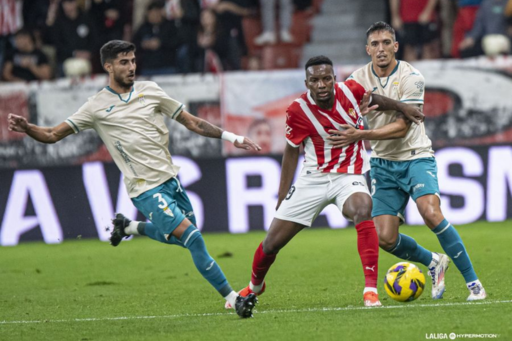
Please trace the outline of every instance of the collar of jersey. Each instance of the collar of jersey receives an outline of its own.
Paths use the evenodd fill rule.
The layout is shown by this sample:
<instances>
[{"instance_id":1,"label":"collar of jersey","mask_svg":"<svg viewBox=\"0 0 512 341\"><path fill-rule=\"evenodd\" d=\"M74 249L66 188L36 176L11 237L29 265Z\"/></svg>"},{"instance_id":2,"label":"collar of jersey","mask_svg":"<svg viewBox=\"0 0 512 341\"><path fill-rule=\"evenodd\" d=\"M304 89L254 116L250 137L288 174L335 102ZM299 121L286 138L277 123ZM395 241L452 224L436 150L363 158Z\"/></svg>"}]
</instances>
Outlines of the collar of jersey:
<instances>
[{"instance_id":1,"label":"collar of jersey","mask_svg":"<svg viewBox=\"0 0 512 341\"><path fill-rule=\"evenodd\" d=\"M132 94L134 90L134 86L132 86L132 88L127 99L125 100L122 99L121 94L118 93L108 86L105 89L116 95L118 95L119 99L123 102L128 103L131 98Z\"/></svg>"},{"instance_id":2,"label":"collar of jersey","mask_svg":"<svg viewBox=\"0 0 512 341\"><path fill-rule=\"evenodd\" d=\"M397 64L389 76L387 77L386 81L387 82L383 85L381 81L381 77L378 76L375 72L373 67L373 63L372 62L371 69L373 74L377 77L382 88L385 88L387 85L389 81L389 79L398 69L400 63L400 59L399 61L398 59Z\"/></svg>"}]
</instances>

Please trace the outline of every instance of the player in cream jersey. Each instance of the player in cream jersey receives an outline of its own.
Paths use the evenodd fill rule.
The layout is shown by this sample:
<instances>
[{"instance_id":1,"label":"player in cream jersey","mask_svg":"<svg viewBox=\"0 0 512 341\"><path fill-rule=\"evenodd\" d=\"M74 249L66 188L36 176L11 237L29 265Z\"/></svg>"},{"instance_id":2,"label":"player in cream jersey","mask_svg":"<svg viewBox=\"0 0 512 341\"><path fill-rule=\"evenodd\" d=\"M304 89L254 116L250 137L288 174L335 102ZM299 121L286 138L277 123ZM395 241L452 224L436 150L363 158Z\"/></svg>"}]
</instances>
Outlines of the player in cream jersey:
<instances>
[{"instance_id":1,"label":"player in cream jersey","mask_svg":"<svg viewBox=\"0 0 512 341\"><path fill-rule=\"evenodd\" d=\"M130 93L119 94L108 86L92 97L73 115L65 121L76 133L88 129L93 129L98 133L124 177L124 181L130 197L134 198L172 178L177 176L179 167L173 164L168 148L169 140L169 132L164 122L164 115L176 120L184 108L183 104L169 97L154 81L134 82Z\"/></svg>"},{"instance_id":2,"label":"player in cream jersey","mask_svg":"<svg viewBox=\"0 0 512 341\"><path fill-rule=\"evenodd\" d=\"M367 115L369 130L361 131L344 126L345 131L334 131L331 138L333 146L341 147L362 139L370 140L373 149L371 161L372 216L379 235L379 244L382 249L400 258L421 263L428 267L432 282L432 299L442 299L445 289L444 278L449 262L449 255L463 276L470 292L468 301L486 299L486 293L475 272L463 242L455 228L446 220L441 211L439 189L437 177L437 167L430 141L425 132L423 123L413 124L400 113L383 114L376 111ZM384 22L377 22L368 29L366 49L372 60L368 65L355 71L350 77L374 93L387 96L400 101L422 107L423 103L425 83L422 75L406 62L396 60L395 54L398 50L394 29ZM409 197L414 200L425 223L437 236L442 247L448 256L428 251L420 245L412 238L398 232Z\"/></svg>"},{"instance_id":3,"label":"player in cream jersey","mask_svg":"<svg viewBox=\"0 0 512 341\"><path fill-rule=\"evenodd\" d=\"M419 71L415 69L408 63L404 61L397 61L396 65L389 76L385 77L379 77L375 72L372 62L354 72L348 79L353 79L374 93L409 104L414 104L422 106L424 102L424 89L425 83L424 78ZM412 124L407 131L406 136L400 139L382 140L371 140L372 152L371 156L375 158L382 158L395 161L411 160L426 157L432 157L434 153L431 147L431 142L425 132L424 122L418 124ZM368 125L370 129L382 127L395 121L395 115L383 114L379 111L373 111L366 115Z\"/></svg>"},{"instance_id":4,"label":"player in cream jersey","mask_svg":"<svg viewBox=\"0 0 512 341\"><path fill-rule=\"evenodd\" d=\"M219 266L208 253L201 234L195 226L195 218L189 198L177 179L178 167L173 164L168 148L169 132L164 122L164 115L176 120L192 131L207 137L220 138L231 141L238 148L260 150L250 139L227 132L185 111L183 104L171 98L154 82L134 82L136 66L135 59L135 46L129 42L114 40L105 44L100 51L102 64L109 75L110 85L91 98L74 114L58 126L51 128L41 127L28 123L26 119L18 115L8 114L9 130L25 133L37 141L45 143L55 143L68 136L86 129L94 129L102 139L117 165L124 175L127 189L133 203L151 222L141 222L131 221L118 212L113 221L114 228L110 240L112 245L117 246L127 235L140 234L164 243L178 245L189 250L196 267L205 279L235 308L238 315L243 318L251 317L257 300L254 294L243 297L233 291ZM161 260L161 264L172 264L172 260ZM162 293L165 298L170 293ZM169 292L176 291L170 287Z\"/></svg>"}]
</instances>

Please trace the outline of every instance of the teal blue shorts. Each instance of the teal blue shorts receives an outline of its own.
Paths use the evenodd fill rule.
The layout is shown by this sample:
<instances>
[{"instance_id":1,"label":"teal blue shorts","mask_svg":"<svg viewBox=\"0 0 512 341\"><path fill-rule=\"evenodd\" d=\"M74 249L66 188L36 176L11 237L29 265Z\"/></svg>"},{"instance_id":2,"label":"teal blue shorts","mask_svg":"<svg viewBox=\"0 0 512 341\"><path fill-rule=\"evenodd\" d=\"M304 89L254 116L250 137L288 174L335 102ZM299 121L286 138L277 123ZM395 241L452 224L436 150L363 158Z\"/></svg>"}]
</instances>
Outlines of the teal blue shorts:
<instances>
[{"instance_id":1,"label":"teal blue shorts","mask_svg":"<svg viewBox=\"0 0 512 341\"><path fill-rule=\"evenodd\" d=\"M192 206L188 197L177 178L172 178L159 186L143 193L136 198L132 198L132 202L138 210L144 214L144 216L150 220L156 228L156 232L150 236L164 243L182 245L180 241L171 234L180 224L187 217L196 227L196 221Z\"/></svg>"},{"instance_id":2,"label":"teal blue shorts","mask_svg":"<svg viewBox=\"0 0 512 341\"><path fill-rule=\"evenodd\" d=\"M439 189L437 175L437 165L434 157L429 157L406 161L393 161L377 158L370 158L371 169L370 173L371 179L371 191L373 204L372 217L383 215L391 215L398 216L403 222L405 209L410 197L415 201L419 197L430 194L439 195Z\"/></svg>"}]
</instances>

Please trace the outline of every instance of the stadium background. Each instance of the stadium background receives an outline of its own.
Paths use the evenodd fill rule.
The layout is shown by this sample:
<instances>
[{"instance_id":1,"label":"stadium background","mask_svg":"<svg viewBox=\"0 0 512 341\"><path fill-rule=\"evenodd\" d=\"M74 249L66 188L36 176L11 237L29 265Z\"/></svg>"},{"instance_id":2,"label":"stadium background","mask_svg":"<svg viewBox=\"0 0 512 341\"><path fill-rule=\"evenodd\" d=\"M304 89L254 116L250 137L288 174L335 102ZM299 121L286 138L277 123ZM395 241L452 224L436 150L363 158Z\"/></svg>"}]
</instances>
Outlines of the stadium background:
<instances>
[{"instance_id":1,"label":"stadium background","mask_svg":"<svg viewBox=\"0 0 512 341\"><path fill-rule=\"evenodd\" d=\"M59 124L92 95L107 84L107 78L98 67L98 45L107 38L137 39L139 28L145 21L146 8L158 9L171 34L157 39L177 39L165 50L157 51L157 62L139 43L138 56L142 79L156 80L169 95L185 103L189 111L225 129L249 136L264 146L264 153L248 155L219 140L206 139L193 134L174 122L167 121L170 131L170 149L176 163L182 167L180 178L189 193L198 217L198 225L203 231L240 233L268 228L274 211L280 172L280 155L284 145L284 113L288 104L304 90L303 62L313 55L324 54L334 59L338 80L342 80L368 61L364 51L364 32L374 21L392 19L387 1L370 0L362 1L295 1L289 33L294 40L285 42L278 28L275 42L258 43L262 29L261 11L257 2L237 0L200 1L170 0L163 2L137 1L65 0L80 7L80 19L98 36L80 46L65 46L63 37L56 38L55 27L69 21L59 1L28 1L0 0L1 55L5 65L16 49L15 32L22 28L34 33L36 46L46 53L52 72L50 79L26 82L8 82L4 74L0 89L0 245L15 245L22 241L40 240L53 244L79 237L108 239L105 229L115 211L125 212L129 217L142 219L128 199L118 171L97 135L91 131L74 136L54 145L42 145L7 129L8 112L19 113L38 125L49 126ZM480 221L502 222L512 218L512 61L503 45L462 52L463 60L452 54L457 16L464 13L463 1L440 1L430 23L436 25L437 58L411 61L426 77L425 111L427 132L436 148L443 210L448 218L457 225ZM239 22L226 29L217 29L217 41L229 40L231 55L223 55L216 45L204 46L194 40L201 35L201 11L215 11L220 25ZM332 206L315 222L315 226L346 227L347 223ZM423 225L414 205L409 205L406 218L409 225ZM89 55L77 53L68 57L74 64L62 59L62 49L81 51L88 49ZM183 55L196 61L183 66ZM162 63L156 71L151 68L152 62ZM112 11L117 11L117 20L112 20ZM196 16L190 22L185 14ZM234 12L227 3L237 5Z\"/></svg>"}]
</instances>

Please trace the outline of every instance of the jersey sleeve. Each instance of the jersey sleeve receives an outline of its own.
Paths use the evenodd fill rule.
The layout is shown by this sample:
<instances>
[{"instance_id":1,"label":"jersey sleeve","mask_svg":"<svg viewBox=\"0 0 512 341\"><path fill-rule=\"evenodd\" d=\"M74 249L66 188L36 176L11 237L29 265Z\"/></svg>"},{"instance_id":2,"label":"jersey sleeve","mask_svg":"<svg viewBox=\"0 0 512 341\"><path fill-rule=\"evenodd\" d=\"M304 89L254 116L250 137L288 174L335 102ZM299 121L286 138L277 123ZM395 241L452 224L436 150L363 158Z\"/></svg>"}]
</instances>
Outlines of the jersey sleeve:
<instances>
[{"instance_id":1,"label":"jersey sleeve","mask_svg":"<svg viewBox=\"0 0 512 341\"><path fill-rule=\"evenodd\" d=\"M172 98L155 83L154 83L156 95L160 100L160 107L161 113L173 119L176 119L185 107L182 103Z\"/></svg>"},{"instance_id":2,"label":"jersey sleeve","mask_svg":"<svg viewBox=\"0 0 512 341\"><path fill-rule=\"evenodd\" d=\"M286 115L286 124L285 129L287 143L294 147L298 148L303 141L309 136L309 131L300 112L298 108L299 104L294 102L287 110Z\"/></svg>"},{"instance_id":3,"label":"jersey sleeve","mask_svg":"<svg viewBox=\"0 0 512 341\"><path fill-rule=\"evenodd\" d=\"M78 111L64 121L75 131L73 132L78 133L84 130L93 128L94 120L93 114L90 109L89 101L88 101L78 109Z\"/></svg>"},{"instance_id":4,"label":"jersey sleeve","mask_svg":"<svg viewBox=\"0 0 512 341\"><path fill-rule=\"evenodd\" d=\"M425 83L424 78L418 71L412 71L402 79L402 81L400 101L409 104L423 104L424 102Z\"/></svg>"}]
</instances>

